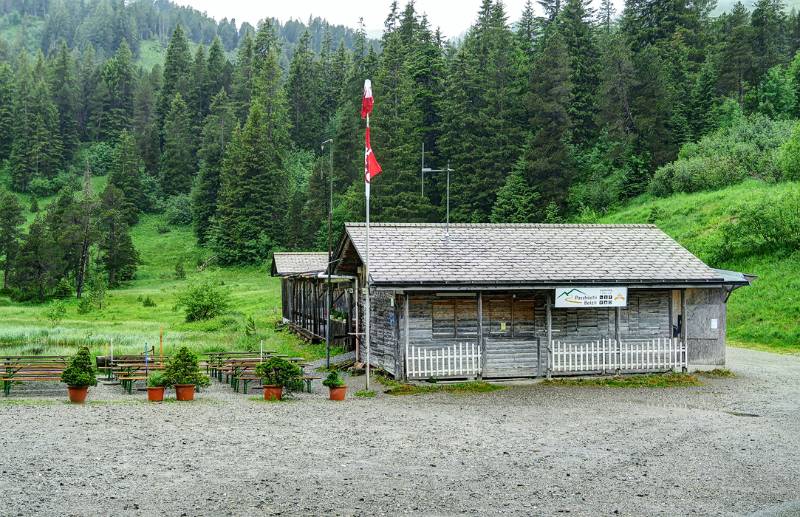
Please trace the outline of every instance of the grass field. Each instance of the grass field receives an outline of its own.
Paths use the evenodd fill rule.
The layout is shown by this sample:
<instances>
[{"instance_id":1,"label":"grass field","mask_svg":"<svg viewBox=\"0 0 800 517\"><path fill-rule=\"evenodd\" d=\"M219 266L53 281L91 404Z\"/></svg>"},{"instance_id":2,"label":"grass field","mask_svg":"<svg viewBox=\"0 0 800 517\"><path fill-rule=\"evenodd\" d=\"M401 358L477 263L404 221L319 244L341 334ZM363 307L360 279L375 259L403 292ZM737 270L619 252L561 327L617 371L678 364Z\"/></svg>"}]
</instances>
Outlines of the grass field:
<instances>
[{"instance_id":1,"label":"grass field","mask_svg":"<svg viewBox=\"0 0 800 517\"><path fill-rule=\"evenodd\" d=\"M712 251L721 238L720 225L731 217L732 211L741 204L757 199L768 199L789 191L800 189L800 183L767 184L751 181L719 191L675 195L668 198L643 198L621 210L602 218L598 222L615 223L645 223L656 208L658 215L655 224L713 267L735 270L757 275L758 279L752 286L739 289L732 294L728 303L728 337L730 343L765 350L793 353L800 353L800 249L790 253L762 256L755 256L724 263L711 263Z\"/></svg>"}]
</instances>

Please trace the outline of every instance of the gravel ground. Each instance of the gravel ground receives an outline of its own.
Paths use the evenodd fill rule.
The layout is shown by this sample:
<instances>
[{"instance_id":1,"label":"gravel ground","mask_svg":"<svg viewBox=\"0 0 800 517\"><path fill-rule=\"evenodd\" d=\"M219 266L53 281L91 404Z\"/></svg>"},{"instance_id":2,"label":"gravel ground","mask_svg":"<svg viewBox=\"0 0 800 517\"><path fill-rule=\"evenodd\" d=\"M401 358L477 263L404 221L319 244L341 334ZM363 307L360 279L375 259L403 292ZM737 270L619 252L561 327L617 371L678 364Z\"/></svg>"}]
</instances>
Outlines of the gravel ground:
<instances>
[{"instance_id":1,"label":"gravel ground","mask_svg":"<svg viewBox=\"0 0 800 517\"><path fill-rule=\"evenodd\" d=\"M0 405L0 515L183 515L322 514L476 514L679 515L800 515L800 358L730 348L729 365L737 377L708 379L704 387L645 390L524 385L489 394L354 398L342 403L329 402L321 389L284 403L266 403L216 384L191 403L146 404L144 393L124 394L119 386L99 386L90 391L90 403L82 407L65 404L63 388L17 387ZM360 386L364 378L349 381Z\"/></svg>"}]
</instances>

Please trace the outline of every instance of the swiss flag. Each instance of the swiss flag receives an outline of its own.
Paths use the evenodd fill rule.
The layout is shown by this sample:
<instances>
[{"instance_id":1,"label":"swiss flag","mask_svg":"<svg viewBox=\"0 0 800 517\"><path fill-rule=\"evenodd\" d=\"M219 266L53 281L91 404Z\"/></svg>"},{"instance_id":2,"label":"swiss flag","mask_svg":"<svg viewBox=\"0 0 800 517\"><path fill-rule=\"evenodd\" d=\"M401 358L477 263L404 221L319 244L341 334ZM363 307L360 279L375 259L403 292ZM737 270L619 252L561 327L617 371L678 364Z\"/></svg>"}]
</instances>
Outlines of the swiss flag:
<instances>
[{"instance_id":1,"label":"swiss flag","mask_svg":"<svg viewBox=\"0 0 800 517\"><path fill-rule=\"evenodd\" d=\"M377 161L371 147L370 138L370 128L367 126L365 136L365 181L368 183L375 177L382 172L381 166Z\"/></svg>"},{"instance_id":2,"label":"swiss flag","mask_svg":"<svg viewBox=\"0 0 800 517\"><path fill-rule=\"evenodd\" d=\"M361 118L364 119L370 115L372 111L374 103L371 84L371 80L367 79L364 85L364 95L362 101Z\"/></svg>"}]
</instances>

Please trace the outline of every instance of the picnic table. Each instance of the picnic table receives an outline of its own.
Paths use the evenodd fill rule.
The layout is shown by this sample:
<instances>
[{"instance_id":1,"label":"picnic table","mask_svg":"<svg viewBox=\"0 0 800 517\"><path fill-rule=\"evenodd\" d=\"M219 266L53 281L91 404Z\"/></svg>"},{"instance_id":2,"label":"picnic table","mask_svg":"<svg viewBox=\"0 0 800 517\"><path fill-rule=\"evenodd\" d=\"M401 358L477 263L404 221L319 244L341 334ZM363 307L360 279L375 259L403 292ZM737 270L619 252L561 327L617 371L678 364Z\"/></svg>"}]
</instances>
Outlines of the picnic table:
<instances>
[{"instance_id":1,"label":"picnic table","mask_svg":"<svg viewBox=\"0 0 800 517\"><path fill-rule=\"evenodd\" d=\"M3 385L4 396L9 396L12 385L16 382L60 382L62 373L69 359L67 356L55 356L17 355L0 356L0 380Z\"/></svg>"},{"instance_id":2,"label":"picnic table","mask_svg":"<svg viewBox=\"0 0 800 517\"><path fill-rule=\"evenodd\" d=\"M163 371L166 364L162 361L158 362L144 361L132 362L134 361L118 362L115 361L112 367L114 376L119 380L122 386L128 393L132 393L134 383L137 381L146 381L152 371Z\"/></svg>"}]
</instances>

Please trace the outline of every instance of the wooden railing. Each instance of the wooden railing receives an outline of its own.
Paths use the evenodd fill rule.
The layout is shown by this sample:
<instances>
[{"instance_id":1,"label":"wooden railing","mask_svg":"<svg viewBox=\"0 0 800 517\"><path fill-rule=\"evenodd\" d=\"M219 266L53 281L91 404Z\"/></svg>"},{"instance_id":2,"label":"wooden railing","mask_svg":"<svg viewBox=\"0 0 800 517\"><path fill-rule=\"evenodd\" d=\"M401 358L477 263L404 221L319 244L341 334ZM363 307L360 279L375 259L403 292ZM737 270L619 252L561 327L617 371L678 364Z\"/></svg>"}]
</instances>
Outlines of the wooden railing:
<instances>
[{"instance_id":1,"label":"wooden railing","mask_svg":"<svg viewBox=\"0 0 800 517\"><path fill-rule=\"evenodd\" d=\"M463 343L434 348L428 347L409 346L406 359L406 370L408 378L415 379L458 377L470 377L481 374L482 356L480 348L476 343Z\"/></svg>"},{"instance_id":2,"label":"wooden railing","mask_svg":"<svg viewBox=\"0 0 800 517\"><path fill-rule=\"evenodd\" d=\"M658 338L645 341L617 341L613 339L603 339L596 341L577 343L554 341L549 352L548 372L553 374L566 373L615 373L621 371L633 372L646 371L665 371L677 369L684 369L688 366L686 345L677 338Z\"/></svg>"}]
</instances>

